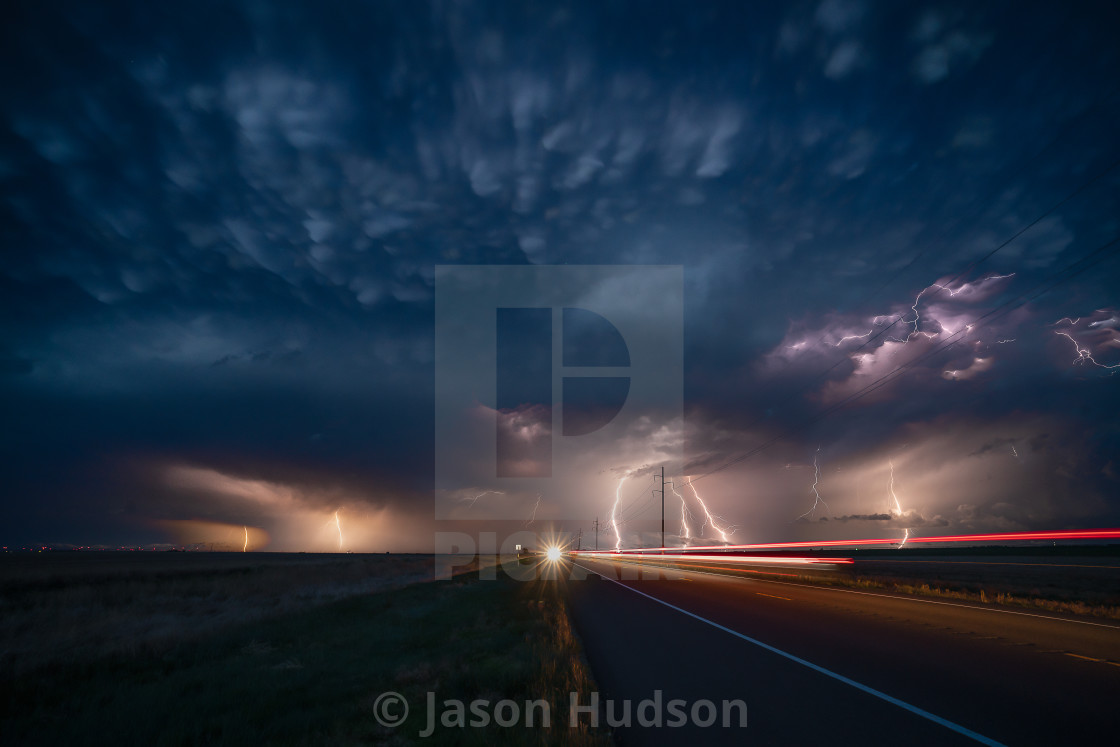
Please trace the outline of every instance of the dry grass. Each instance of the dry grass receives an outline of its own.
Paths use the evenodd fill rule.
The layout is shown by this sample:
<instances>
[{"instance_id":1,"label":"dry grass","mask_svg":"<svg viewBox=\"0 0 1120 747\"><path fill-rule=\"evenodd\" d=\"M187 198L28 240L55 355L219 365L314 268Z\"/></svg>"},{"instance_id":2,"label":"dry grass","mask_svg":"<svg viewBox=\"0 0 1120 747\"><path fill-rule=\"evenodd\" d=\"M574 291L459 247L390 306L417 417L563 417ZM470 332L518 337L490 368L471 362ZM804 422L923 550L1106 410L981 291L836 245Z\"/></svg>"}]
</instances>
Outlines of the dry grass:
<instances>
[{"instance_id":1,"label":"dry grass","mask_svg":"<svg viewBox=\"0 0 1120 747\"><path fill-rule=\"evenodd\" d=\"M226 594L226 604L244 606L263 598L273 571L239 567L240 582L229 582L222 567L212 568L208 589L205 574L176 572L157 583L141 571L88 585L104 593L99 608L140 615L153 630L180 631L180 638L159 638L159 645L124 648L100 640L118 615L99 621L83 658L54 657L30 673L0 679L0 744L253 744L332 745L367 744L478 745L609 745L606 731L568 727L569 692L576 691L586 703L595 687L554 582L516 582L500 574L496 581L479 580L477 571L464 573L452 580L410 584L399 589L353 594L351 590L374 588L368 576L387 582L359 557L325 560L318 568L287 568L295 582L286 594L306 603L281 601L263 618L246 612L204 632L189 630L184 620L196 620L185 608L210 595ZM551 704L551 728L438 728L430 738L421 738L428 692L442 698L529 701L543 698ZM394 730L378 725L371 710L378 696L387 691L401 692L413 706L407 722ZM24 621L31 618L31 600L75 600L80 585L63 581L50 592L40 583L23 584ZM431 579L432 557L380 566L380 570ZM179 622L161 629L155 600L129 596L135 588L154 595L159 585L164 614ZM296 593L317 576L337 591ZM344 572L335 561L363 569ZM343 596L329 603L321 600L334 592Z\"/></svg>"},{"instance_id":2,"label":"dry grass","mask_svg":"<svg viewBox=\"0 0 1120 747\"><path fill-rule=\"evenodd\" d=\"M822 584L873 590L879 590L918 596L935 597L1048 611L1113 619L1120 619L1120 606L1094 603L1077 600L1063 600L1033 596L1023 596L997 590L974 590L949 588L933 583L900 583L892 580L862 577L857 579L830 579Z\"/></svg>"},{"instance_id":3,"label":"dry grass","mask_svg":"<svg viewBox=\"0 0 1120 747\"><path fill-rule=\"evenodd\" d=\"M0 675L19 676L59 663L90 660L109 655L156 655L179 643L237 624L279 616L345 598L390 590L434 578L432 555L348 555L164 553L61 553L46 555L0 557Z\"/></svg>"}]
</instances>

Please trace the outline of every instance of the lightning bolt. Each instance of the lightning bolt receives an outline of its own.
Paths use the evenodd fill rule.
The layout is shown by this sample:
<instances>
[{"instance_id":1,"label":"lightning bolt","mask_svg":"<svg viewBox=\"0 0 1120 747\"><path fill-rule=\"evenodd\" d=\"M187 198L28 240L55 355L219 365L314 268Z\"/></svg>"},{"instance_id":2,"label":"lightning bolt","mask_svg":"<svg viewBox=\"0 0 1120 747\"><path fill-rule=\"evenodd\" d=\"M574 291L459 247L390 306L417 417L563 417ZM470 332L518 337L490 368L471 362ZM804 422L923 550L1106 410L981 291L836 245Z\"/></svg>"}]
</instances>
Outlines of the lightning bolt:
<instances>
[{"instance_id":1,"label":"lightning bolt","mask_svg":"<svg viewBox=\"0 0 1120 747\"><path fill-rule=\"evenodd\" d=\"M339 515L338 509L334 513L334 517L339 539L339 551L343 550L343 538Z\"/></svg>"},{"instance_id":2,"label":"lightning bolt","mask_svg":"<svg viewBox=\"0 0 1120 747\"><path fill-rule=\"evenodd\" d=\"M874 330L869 330L868 333L861 335L850 335L842 337L839 341L834 344L835 347L838 347L848 340L857 339L861 339L870 336Z\"/></svg>"},{"instance_id":3,"label":"lightning bolt","mask_svg":"<svg viewBox=\"0 0 1120 747\"><path fill-rule=\"evenodd\" d=\"M1011 449L1014 456L1017 460L1019 457L1019 455L1016 449L1014 444L1011 444Z\"/></svg>"},{"instance_id":4,"label":"lightning bolt","mask_svg":"<svg viewBox=\"0 0 1120 747\"><path fill-rule=\"evenodd\" d=\"M916 297L914 303L911 307L915 317L911 320L903 320L903 323L913 326L911 330L907 335L905 339L891 338L899 342L909 342L912 336L919 332L918 328L920 321L920 314L918 307L921 297L934 286L930 286L922 290Z\"/></svg>"},{"instance_id":5,"label":"lightning bolt","mask_svg":"<svg viewBox=\"0 0 1120 747\"><path fill-rule=\"evenodd\" d=\"M896 549L901 549L906 543L909 537L909 529L904 529L904 537L901 542Z\"/></svg>"},{"instance_id":6,"label":"lightning bolt","mask_svg":"<svg viewBox=\"0 0 1120 747\"><path fill-rule=\"evenodd\" d=\"M615 551L619 552L621 548L621 537L616 517L618 508L621 500L621 487L629 475L623 475L619 480L616 490L616 496L614 504L612 506L609 524L613 527L616 537Z\"/></svg>"},{"instance_id":7,"label":"lightning bolt","mask_svg":"<svg viewBox=\"0 0 1120 747\"><path fill-rule=\"evenodd\" d=\"M890 470L889 493L895 505L893 511L896 515L901 516L903 512L900 505L899 501L894 489L894 473L893 460L889 460Z\"/></svg>"},{"instance_id":8,"label":"lightning bolt","mask_svg":"<svg viewBox=\"0 0 1120 747\"><path fill-rule=\"evenodd\" d=\"M469 505L468 508L473 507L479 498L491 493L495 494L504 495L503 491L490 490L486 490L473 497L464 497L460 498L461 503L469 501Z\"/></svg>"},{"instance_id":9,"label":"lightning bolt","mask_svg":"<svg viewBox=\"0 0 1120 747\"><path fill-rule=\"evenodd\" d=\"M522 526L522 528L526 527L532 524L535 520L538 509L542 500L542 496L538 492L536 502L533 508L529 517Z\"/></svg>"},{"instance_id":10,"label":"lightning bolt","mask_svg":"<svg viewBox=\"0 0 1120 747\"><path fill-rule=\"evenodd\" d=\"M699 503L705 514L705 520L699 531L699 535L702 536L704 527L710 524L715 531L719 534L723 542L728 542L730 534L734 534L734 530L730 525L725 528L721 528L716 524L715 519L721 517L715 517L709 510L692 483L691 477L688 477L688 482L693 491L694 495Z\"/></svg>"},{"instance_id":11,"label":"lightning bolt","mask_svg":"<svg viewBox=\"0 0 1120 747\"><path fill-rule=\"evenodd\" d=\"M244 535L243 552L247 552L248 540L248 535L247 526L244 526Z\"/></svg>"},{"instance_id":12,"label":"lightning bolt","mask_svg":"<svg viewBox=\"0 0 1120 747\"><path fill-rule=\"evenodd\" d=\"M971 283L965 283L956 289L950 289L947 285L935 284L930 287L935 287L939 289L947 291L950 297L954 296L970 287ZM1011 273L1006 275L992 275L984 278L976 282L977 284L991 280L1011 278L1016 273Z\"/></svg>"},{"instance_id":13,"label":"lightning bolt","mask_svg":"<svg viewBox=\"0 0 1120 747\"><path fill-rule=\"evenodd\" d=\"M1120 363L1110 365L1102 364L1095 360L1088 348L1081 348L1080 344L1068 333L1062 331L1058 331L1054 333L1065 337L1070 340L1079 356L1072 361L1072 365L1081 364L1088 362L1105 369L1111 369L1120 368Z\"/></svg>"},{"instance_id":14,"label":"lightning bolt","mask_svg":"<svg viewBox=\"0 0 1120 747\"><path fill-rule=\"evenodd\" d=\"M681 527L682 537L685 541L691 539L691 533L686 518L693 518L691 513L687 508L686 503L683 497L675 488L675 484L670 483L670 487L672 491L681 501Z\"/></svg>"},{"instance_id":15,"label":"lightning bolt","mask_svg":"<svg viewBox=\"0 0 1120 747\"><path fill-rule=\"evenodd\" d=\"M922 334L930 338L939 336L935 333L923 332L919 331L920 315L918 308L921 299L926 292L932 289L946 291L951 298L974 285L992 280L1005 279L1011 277L1015 274L1011 273L1006 275L993 275L983 278L975 283L964 283L956 289L952 289L948 285L936 283L924 289L917 295L911 308L914 313L914 318L909 320L903 319L902 323L912 326L905 339L895 338L888 338L895 341L906 343L916 334ZM973 325L966 325L966 329L971 329Z\"/></svg>"},{"instance_id":16,"label":"lightning bolt","mask_svg":"<svg viewBox=\"0 0 1120 747\"><path fill-rule=\"evenodd\" d=\"M799 519L814 515L818 505L824 505L827 510L831 513L827 503L822 499L818 491L818 487L820 479L820 470L818 462L819 450L819 446L814 456L815 478L811 490L815 497L814 503L810 510L801 515Z\"/></svg>"}]
</instances>

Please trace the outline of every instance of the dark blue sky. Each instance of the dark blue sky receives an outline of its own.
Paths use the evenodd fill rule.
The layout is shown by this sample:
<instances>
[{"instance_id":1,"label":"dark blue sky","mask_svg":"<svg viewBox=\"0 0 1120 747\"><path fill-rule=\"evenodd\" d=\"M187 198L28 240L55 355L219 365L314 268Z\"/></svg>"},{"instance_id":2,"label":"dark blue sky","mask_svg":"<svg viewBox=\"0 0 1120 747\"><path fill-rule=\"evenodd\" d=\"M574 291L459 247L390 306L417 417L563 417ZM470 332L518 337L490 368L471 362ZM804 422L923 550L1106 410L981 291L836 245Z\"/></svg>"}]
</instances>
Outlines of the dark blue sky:
<instances>
[{"instance_id":1,"label":"dark blue sky","mask_svg":"<svg viewBox=\"0 0 1120 747\"><path fill-rule=\"evenodd\" d=\"M745 541L929 527L950 531L1071 528L1120 525L1120 365L1120 260L1113 240L1120 234L1120 167L1117 13L1110 3L822 3L360 3L354 2L8 3L0 29L0 400L4 411L0 544L225 541L231 527L260 527L280 550L318 546L318 523L342 506L371 549L422 549L431 541L433 437L433 289L436 264L669 264L685 268L685 474L699 475L766 444L768 448L696 484ZM816 455L833 518L828 527L791 523L810 506ZM893 462L904 514L887 520L857 518L887 513L888 464ZM833 408L903 363L902 375L841 410Z\"/></svg>"}]
</instances>

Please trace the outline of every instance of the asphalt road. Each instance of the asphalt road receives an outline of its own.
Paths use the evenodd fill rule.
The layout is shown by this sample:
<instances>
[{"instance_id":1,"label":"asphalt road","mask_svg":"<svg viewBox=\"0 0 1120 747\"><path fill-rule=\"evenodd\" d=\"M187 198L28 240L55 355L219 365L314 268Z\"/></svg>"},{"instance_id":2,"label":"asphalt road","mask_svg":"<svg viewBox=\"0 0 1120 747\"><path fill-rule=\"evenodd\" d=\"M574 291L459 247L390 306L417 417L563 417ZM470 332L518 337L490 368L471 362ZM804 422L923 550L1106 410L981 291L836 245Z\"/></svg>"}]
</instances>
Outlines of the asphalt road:
<instances>
[{"instance_id":1,"label":"asphalt road","mask_svg":"<svg viewBox=\"0 0 1120 747\"><path fill-rule=\"evenodd\" d=\"M835 744L887 743L928 744L1114 744L1120 721L1120 625L1104 621L842 589L823 588L694 572L666 571L663 580L621 580L617 563L580 557L576 562L604 578L568 583L572 613L600 689L602 702L614 700L618 718L624 699L635 705L661 691L662 702L742 699L749 710L746 728L688 725L677 728L640 726L632 710L631 726L615 730L619 744L802 744L823 739Z\"/></svg>"}]
</instances>

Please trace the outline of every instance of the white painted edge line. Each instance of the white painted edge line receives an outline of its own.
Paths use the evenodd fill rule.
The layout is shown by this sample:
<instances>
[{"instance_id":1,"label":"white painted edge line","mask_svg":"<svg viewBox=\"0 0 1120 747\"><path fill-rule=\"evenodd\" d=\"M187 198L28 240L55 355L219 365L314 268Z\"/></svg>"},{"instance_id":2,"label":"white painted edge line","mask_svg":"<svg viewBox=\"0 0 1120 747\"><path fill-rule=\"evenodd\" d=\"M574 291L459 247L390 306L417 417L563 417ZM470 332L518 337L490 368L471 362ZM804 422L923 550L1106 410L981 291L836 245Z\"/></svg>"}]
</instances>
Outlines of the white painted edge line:
<instances>
[{"instance_id":1,"label":"white painted edge line","mask_svg":"<svg viewBox=\"0 0 1120 747\"><path fill-rule=\"evenodd\" d=\"M1050 616L991 607L978 606L904 596L860 591L855 590L809 584L802 584L759 578L736 576L728 574L696 570L685 570L666 567L666 570L671 570L682 574L695 573L725 578L732 580L742 580L784 585L817 590L872 596L900 601L941 605L986 612L1016 615L1042 619L1059 622L1079 624L1106 628L1120 632L1120 626L1083 620ZM658 566L616 560L596 559L602 562L629 562L637 567L654 568Z\"/></svg>"},{"instance_id":2,"label":"white painted edge line","mask_svg":"<svg viewBox=\"0 0 1120 747\"><path fill-rule=\"evenodd\" d=\"M745 641L827 676L940 725L980 743L996 747L1004 747L1001 743L880 691L753 638L646 593L596 572L583 566L579 566L621 587L732 635Z\"/></svg>"}]
</instances>

